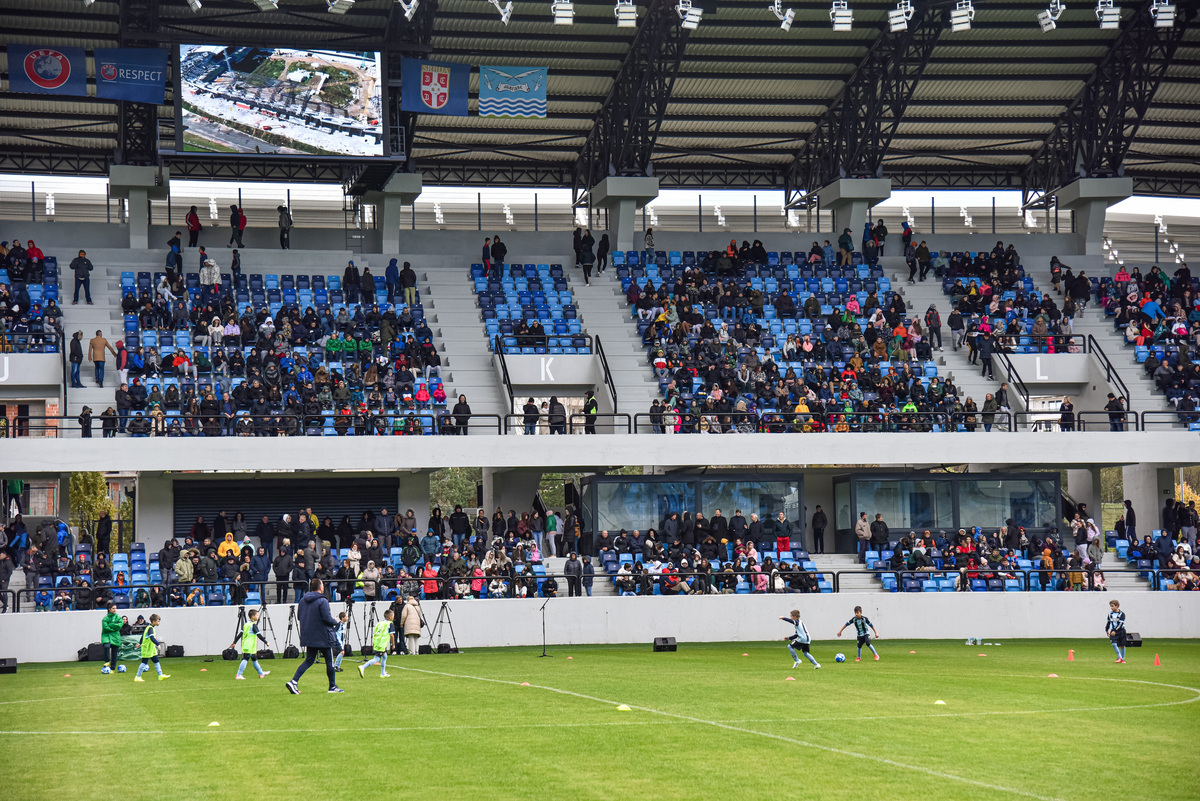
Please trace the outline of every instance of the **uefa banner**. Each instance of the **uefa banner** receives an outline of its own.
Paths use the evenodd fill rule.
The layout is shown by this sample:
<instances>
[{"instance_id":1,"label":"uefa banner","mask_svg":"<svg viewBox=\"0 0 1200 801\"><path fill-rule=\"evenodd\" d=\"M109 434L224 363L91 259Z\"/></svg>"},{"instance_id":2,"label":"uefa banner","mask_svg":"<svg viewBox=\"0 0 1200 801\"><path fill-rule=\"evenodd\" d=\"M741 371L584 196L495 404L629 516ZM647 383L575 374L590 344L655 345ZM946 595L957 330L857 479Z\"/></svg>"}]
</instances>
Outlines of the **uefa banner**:
<instances>
[{"instance_id":1,"label":"uefa banner","mask_svg":"<svg viewBox=\"0 0 1200 801\"><path fill-rule=\"evenodd\" d=\"M419 113L458 116L467 116L471 66L462 64L435 62L416 59L402 59L402 86L401 107L403 111Z\"/></svg>"},{"instance_id":2,"label":"uefa banner","mask_svg":"<svg viewBox=\"0 0 1200 801\"><path fill-rule=\"evenodd\" d=\"M98 49L94 50L97 97L154 104L164 103L168 56L168 51L160 49L115 48L111 49Z\"/></svg>"},{"instance_id":3,"label":"uefa banner","mask_svg":"<svg viewBox=\"0 0 1200 801\"><path fill-rule=\"evenodd\" d=\"M47 48L8 44L6 48L10 91L20 93L36 93L81 96L87 96L85 51L81 48Z\"/></svg>"},{"instance_id":4,"label":"uefa banner","mask_svg":"<svg viewBox=\"0 0 1200 801\"><path fill-rule=\"evenodd\" d=\"M480 66L478 114L482 117L506 117L545 118L547 114L547 68L505 67Z\"/></svg>"}]
</instances>

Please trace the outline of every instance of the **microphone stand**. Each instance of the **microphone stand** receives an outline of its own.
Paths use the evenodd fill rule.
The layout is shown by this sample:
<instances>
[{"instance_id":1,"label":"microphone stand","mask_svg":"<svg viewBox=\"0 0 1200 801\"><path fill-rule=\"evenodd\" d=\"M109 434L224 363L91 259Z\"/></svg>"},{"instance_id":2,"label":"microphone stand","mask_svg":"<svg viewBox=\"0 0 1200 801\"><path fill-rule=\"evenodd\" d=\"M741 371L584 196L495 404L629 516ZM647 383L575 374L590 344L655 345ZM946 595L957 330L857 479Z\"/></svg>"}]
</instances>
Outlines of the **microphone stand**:
<instances>
[{"instance_id":1,"label":"microphone stand","mask_svg":"<svg viewBox=\"0 0 1200 801\"><path fill-rule=\"evenodd\" d=\"M546 634L545 613L546 607L550 599L548 596L545 600L540 609L542 617L543 649L543 651L538 658L549 657L553 656L546 652Z\"/></svg>"}]
</instances>

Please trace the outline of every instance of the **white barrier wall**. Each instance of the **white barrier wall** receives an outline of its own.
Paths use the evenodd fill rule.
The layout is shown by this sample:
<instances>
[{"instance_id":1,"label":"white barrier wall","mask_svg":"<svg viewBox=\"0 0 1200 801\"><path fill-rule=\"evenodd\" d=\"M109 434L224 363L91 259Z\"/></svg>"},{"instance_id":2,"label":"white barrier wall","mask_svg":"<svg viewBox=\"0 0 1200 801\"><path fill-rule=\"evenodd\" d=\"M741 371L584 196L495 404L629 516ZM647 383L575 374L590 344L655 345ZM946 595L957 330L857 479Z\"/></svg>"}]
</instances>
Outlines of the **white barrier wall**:
<instances>
[{"instance_id":1,"label":"white barrier wall","mask_svg":"<svg viewBox=\"0 0 1200 801\"><path fill-rule=\"evenodd\" d=\"M861 605L884 639L954 639L974 636L999 640L1018 638L1102 638L1110 596L1106 593L926 593L902 595L880 593L815 595L739 595L680 598L655 596L551 599L546 608L546 636L550 646L571 644L650 643L655 636L674 636L681 642L765 641L783 637L788 629L775 619L798 607L814 639L829 641L852 614L854 605ZM0 617L0 657L17 657L20 662L70 661L86 644L99 641L102 611L5 614ZM532 599L447 601L460 648L542 644L541 601ZM1200 637L1200 593L1143 592L1121 597L1129 628L1148 639ZM236 606L158 610L163 619L160 634L166 643L184 645L186 655L218 654L233 641L237 617ZM288 606L272 605L268 610L281 651L287 630ZM421 642L428 642L441 605L440 601L423 604L428 623ZM359 603L353 609L359 633L366 638L367 604ZM150 610L129 610L131 619ZM363 639L351 638L356 651ZM343 606L333 603L334 616Z\"/></svg>"}]
</instances>

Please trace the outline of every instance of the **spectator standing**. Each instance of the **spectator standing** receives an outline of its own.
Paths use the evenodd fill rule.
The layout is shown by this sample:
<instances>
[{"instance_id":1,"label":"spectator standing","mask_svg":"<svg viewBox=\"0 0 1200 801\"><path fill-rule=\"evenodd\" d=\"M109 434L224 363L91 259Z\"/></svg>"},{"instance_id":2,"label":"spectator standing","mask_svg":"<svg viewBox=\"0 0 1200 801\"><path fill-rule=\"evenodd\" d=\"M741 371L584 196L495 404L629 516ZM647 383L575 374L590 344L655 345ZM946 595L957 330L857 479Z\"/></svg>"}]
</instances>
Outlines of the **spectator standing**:
<instances>
[{"instance_id":1,"label":"spectator standing","mask_svg":"<svg viewBox=\"0 0 1200 801\"><path fill-rule=\"evenodd\" d=\"M419 651L418 644L423 624L422 615L418 600L415 595L409 595L400 616L400 630L405 638L407 649L409 655L417 655Z\"/></svg>"},{"instance_id":2,"label":"spectator standing","mask_svg":"<svg viewBox=\"0 0 1200 801\"><path fill-rule=\"evenodd\" d=\"M597 274L601 274L606 270L608 259L608 255L611 249L609 236L606 232L602 236L598 245L596 261L597 269Z\"/></svg>"},{"instance_id":3,"label":"spectator standing","mask_svg":"<svg viewBox=\"0 0 1200 801\"><path fill-rule=\"evenodd\" d=\"M189 234L188 243L188 247L196 247L198 243L198 237L203 227L198 216L197 207L193 205L190 208L185 217L185 223Z\"/></svg>"},{"instance_id":4,"label":"spectator standing","mask_svg":"<svg viewBox=\"0 0 1200 801\"><path fill-rule=\"evenodd\" d=\"M349 261L343 275L342 286L346 303L351 304L357 303L358 299L361 282L361 275L359 270L356 266L353 261Z\"/></svg>"},{"instance_id":5,"label":"spectator standing","mask_svg":"<svg viewBox=\"0 0 1200 801\"><path fill-rule=\"evenodd\" d=\"M290 232L293 226L293 221L290 212L286 206L282 205L277 207L278 216L279 237L281 249L290 249ZM239 237L239 246L241 246L241 242Z\"/></svg>"},{"instance_id":6,"label":"spectator standing","mask_svg":"<svg viewBox=\"0 0 1200 801\"><path fill-rule=\"evenodd\" d=\"M1124 500L1125 511L1124 515L1125 533L1125 537L1132 542L1137 541L1136 518L1136 514L1133 508L1130 500Z\"/></svg>"},{"instance_id":7,"label":"spectator standing","mask_svg":"<svg viewBox=\"0 0 1200 801\"><path fill-rule=\"evenodd\" d=\"M865 512L860 512L860 518L855 525L855 533L858 546L858 556L860 561L864 560L865 554L869 547L871 536L871 528Z\"/></svg>"},{"instance_id":8,"label":"spectator standing","mask_svg":"<svg viewBox=\"0 0 1200 801\"><path fill-rule=\"evenodd\" d=\"M595 570L590 558L591 557L583 556L583 570L582 583L584 591L588 597L592 597L592 592L595 574Z\"/></svg>"},{"instance_id":9,"label":"spectator standing","mask_svg":"<svg viewBox=\"0 0 1200 801\"><path fill-rule=\"evenodd\" d=\"M531 396L522 408L523 414L524 435L535 435L540 416L540 412L539 408Z\"/></svg>"},{"instance_id":10,"label":"spectator standing","mask_svg":"<svg viewBox=\"0 0 1200 801\"><path fill-rule=\"evenodd\" d=\"M485 277L490 276L492 267L491 263L492 259L491 252L491 240L489 236L483 243L481 256Z\"/></svg>"},{"instance_id":11,"label":"spectator standing","mask_svg":"<svg viewBox=\"0 0 1200 801\"><path fill-rule=\"evenodd\" d=\"M870 537L871 543L875 550L881 550L888 545L889 539L889 526L883 521L882 514L877 513L874 520L870 525Z\"/></svg>"},{"instance_id":12,"label":"spectator standing","mask_svg":"<svg viewBox=\"0 0 1200 801\"><path fill-rule=\"evenodd\" d=\"M95 380L98 386L103 387L106 357L106 351L116 355L116 351L104 336L101 330L97 330L95 336L89 341L89 358L93 363Z\"/></svg>"},{"instance_id":13,"label":"spectator standing","mask_svg":"<svg viewBox=\"0 0 1200 801\"><path fill-rule=\"evenodd\" d=\"M505 244L502 243L499 236L495 235L492 240L491 253L491 260L493 264L498 266L504 264L506 259L508 250Z\"/></svg>"},{"instance_id":14,"label":"spectator standing","mask_svg":"<svg viewBox=\"0 0 1200 801\"><path fill-rule=\"evenodd\" d=\"M386 291L389 302L391 302L392 298L400 294L400 272L397 259L392 258L385 269L384 278Z\"/></svg>"},{"instance_id":15,"label":"spectator standing","mask_svg":"<svg viewBox=\"0 0 1200 801\"><path fill-rule=\"evenodd\" d=\"M72 337L70 344L70 351L69 358L71 365L71 388L83 388L80 373L83 356L82 339L83 335L83 331L76 331Z\"/></svg>"},{"instance_id":16,"label":"spectator standing","mask_svg":"<svg viewBox=\"0 0 1200 801\"><path fill-rule=\"evenodd\" d=\"M598 408L598 404L594 395L594 391L588 389L583 406L583 410L585 427L585 434L596 434L596 423Z\"/></svg>"},{"instance_id":17,"label":"spectator standing","mask_svg":"<svg viewBox=\"0 0 1200 801\"><path fill-rule=\"evenodd\" d=\"M593 248L595 244L595 240L590 231L586 229L579 243L579 258L583 271L585 284L590 286L590 279L595 259Z\"/></svg>"},{"instance_id":18,"label":"spectator standing","mask_svg":"<svg viewBox=\"0 0 1200 801\"><path fill-rule=\"evenodd\" d=\"M409 262L405 262L399 274L399 280L400 286L403 291L404 303L411 307L416 305L417 294L416 287L417 277Z\"/></svg>"},{"instance_id":19,"label":"spectator standing","mask_svg":"<svg viewBox=\"0 0 1200 801\"><path fill-rule=\"evenodd\" d=\"M244 248L243 237L243 232L246 225L246 217L237 204L230 204L230 222L231 236L227 247L231 247L236 243L239 248Z\"/></svg>"},{"instance_id":20,"label":"spectator standing","mask_svg":"<svg viewBox=\"0 0 1200 801\"><path fill-rule=\"evenodd\" d=\"M563 569L568 585L568 597L578 597L582 595L583 564L578 558L576 552L571 552L567 560L564 565Z\"/></svg>"},{"instance_id":21,"label":"spectator standing","mask_svg":"<svg viewBox=\"0 0 1200 801\"><path fill-rule=\"evenodd\" d=\"M93 305L90 289L90 274L94 269L84 250L80 250L77 257L73 259L70 265L74 275L74 289L72 305L78 305L80 287L84 288L86 305Z\"/></svg>"},{"instance_id":22,"label":"spectator standing","mask_svg":"<svg viewBox=\"0 0 1200 801\"><path fill-rule=\"evenodd\" d=\"M823 511L821 506L817 505L811 520L813 536L813 548L815 552L824 554L824 544L823 539L825 529L828 523L827 516Z\"/></svg>"},{"instance_id":23,"label":"spectator standing","mask_svg":"<svg viewBox=\"0 0 1200 801\"><path fill-rule=\"evenodd\" d=\"M460 394L458 401L453 408L452 412L455 422L455 433L459 435L467 435L469 430L469 424L472 413L469 405L464 394Z\"/></svg>"}]
</instances>

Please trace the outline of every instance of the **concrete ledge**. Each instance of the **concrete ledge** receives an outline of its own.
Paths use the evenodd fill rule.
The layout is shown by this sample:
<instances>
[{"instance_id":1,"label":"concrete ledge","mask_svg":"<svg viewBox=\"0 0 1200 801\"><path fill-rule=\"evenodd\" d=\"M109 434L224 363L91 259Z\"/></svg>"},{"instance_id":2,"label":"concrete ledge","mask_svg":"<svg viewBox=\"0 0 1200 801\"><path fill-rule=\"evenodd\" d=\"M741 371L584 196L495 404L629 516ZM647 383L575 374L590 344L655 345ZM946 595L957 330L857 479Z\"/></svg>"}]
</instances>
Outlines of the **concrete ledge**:
<instances>
[{"instance_id":1,"label":"concrete ledge","mask_svg":"<svg viewBox=\"0 0 1200 801\"><path fill-rule=\"evenodd\" d=\"M468 466L595 469L621 465L703 466L717 463L731 467L814 466L899 466L961 464L983 454L990 465L1029 466L1041 469L1143 463L1170 465L1195 464L1200 452L1200 433L1165 429L1146 433L1124 432L861 433L684 435L620 434L521 437L479 433L471 436L238 438L136 439L20 438L0 439L0 463L11 473L61 473L80 470L121 471L268 471L313 470L396 471Z\"/></svg>"},{"instance_id":2,"label":"concrete ledge","mask_svg":"<svg viewBox=\"0 0 1200 801\"><path fill-rule=\"evenodd\" d=\"M1133 178L1116 177L1118 178L1090 178L1080 179L1062 188L1055 193L1059 207L1070 209L1075 208L1081 204L1102 201L1108 205L1112 205L1133 195Z\"/></svg>"},{"instance_id":3,"label":"concrete ledge","mask_svg":"<svg viewBox=\"0 0 1200 801\"><path fill-rule=\"evenodd\" d=\"M892 189L891 178L866 178L852 179L846 178L837 180L826 186L819 189L816 193L820 198L822 207L830 208L842 203L857 201L864 201L872 205L890 197Z\"/></svg>"},{"instance_id":4,"label":"concrete ledge","mask_svg":"<svg viewBox=\"0 0 1200 801\"><path fill-rule=\"evenodd\" d=\"M633 200L638 205L642 205L658 197L659 191L659 182L657 178L651 177L627 177L614 176L605 179L592 189L590 193L593 205L603 207L607 204L628 200Z\"/></svg>"},{"instance_id":5,"label":"concrete ledge","mask_svg":"<svg viewBox=\"0 0 1200 801\"><path fill-rule=\"evenodd\" d=\"M110 196L114 198L127 198L130 190L146 190L148 198L161 199L167 198L169 183L169 167L160 168L152 166L111 165L109 173ZM158 182L161 174L161 183Z\"/></svg>"},{"instance_id":6,"label":"concrete ledge","mask_svg":"<svg viewBox=\"0 0 1200 801\"><path fill-rule=\"evenodd\" d=\"M834 638L855 605L861 605L882 636L878 646L887 659L889 639L961 639L979 637L1004 643L1013 638L1099 638L1111 593L1010 593L847 593L812 595L711 595L688 598L653 596L552 599L546 609L546 636L548 645L642 643L648 652L654 636L675 636L683 650L689 642L755 642L779 640L787 630L776 618L800 607L807 627L818 644L818 658L832 657L834 648L851 653L855 638ZM0 641L21 663L75 660L78 649L98 640L103 611L5 614L0 617ZM539 599L450 600L454 626L460 648L541 645L542 635ZM1146 638L1191 638L1200 635L1200 594L1146 592L1127 594L1120 599L1131 628ZM161 611L164 637L167 643L183 645L187 656L219 654L229 643L229 634L237 618L236 606L197 608L172 608ZM270 605L267 610L282 649L288 616L286 605ZM357 603L354 613L364 633L368 603ZM424 612L431 621L440 602L425 602ZM282 673L299 663L293 660L278 664ZM780 643L781 664L788 658ZM332 604L335 616L343 605ZM427 628L421 643L430 642Z\"/></svg>"}]
</instances>

